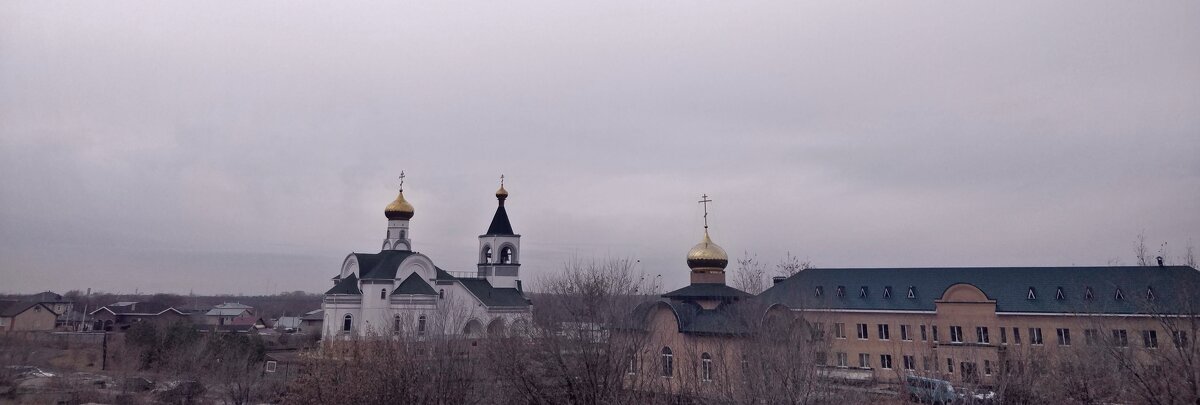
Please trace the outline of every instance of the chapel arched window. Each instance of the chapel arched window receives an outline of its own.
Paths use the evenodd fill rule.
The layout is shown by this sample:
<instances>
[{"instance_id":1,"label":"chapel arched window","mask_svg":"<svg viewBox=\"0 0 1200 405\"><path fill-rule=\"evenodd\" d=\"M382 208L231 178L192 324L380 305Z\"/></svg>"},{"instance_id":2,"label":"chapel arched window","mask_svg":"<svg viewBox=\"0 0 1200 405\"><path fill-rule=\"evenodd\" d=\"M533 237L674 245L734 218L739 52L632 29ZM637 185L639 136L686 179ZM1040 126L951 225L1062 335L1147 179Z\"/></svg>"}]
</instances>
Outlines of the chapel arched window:
<instances>
[{"instance_id":1,"label":"chapel arched window","mask_svg":"<svg viewBox=\"0 0 1200 405\"><path fill-rule=\"evenodd\" d=\"M352 326L352 314L346 314L343 319L342 332L347 333L351 332Z\"/></svg>"}]
</instances>

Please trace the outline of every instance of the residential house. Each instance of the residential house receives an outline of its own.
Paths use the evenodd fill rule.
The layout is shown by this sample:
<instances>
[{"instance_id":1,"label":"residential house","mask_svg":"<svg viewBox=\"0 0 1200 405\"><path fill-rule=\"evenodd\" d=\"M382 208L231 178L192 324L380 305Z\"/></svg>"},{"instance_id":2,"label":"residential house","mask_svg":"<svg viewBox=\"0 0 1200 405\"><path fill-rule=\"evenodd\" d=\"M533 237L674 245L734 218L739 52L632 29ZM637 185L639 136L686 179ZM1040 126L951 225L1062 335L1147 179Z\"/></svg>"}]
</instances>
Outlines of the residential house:
<instances>
[{"instance_id":1,"label":"residential house","mask_svg":"<svg viewBox=\"0 0 1200 405\"><path fill-rule=\"evenodd\" d=\"M0 331L22 331L45 330L53 330L58 314L45 304L37 302L19 301L0 301Z\"/></svg>"},{"instance_id":2,"label":"residential house","mask_svg":"<svg viewBox=\"0 0 1200 405\"><path fill-rule=\"evenodd\" d=\"M153 302L117 302L97 309L89 313L93 316L95 330L113 331L126 329L134 323L143 322L154 322L160 324L167 324L177 322L186 322L190 319L182 312L170 306Z\"/></svg>"}]
</instances>

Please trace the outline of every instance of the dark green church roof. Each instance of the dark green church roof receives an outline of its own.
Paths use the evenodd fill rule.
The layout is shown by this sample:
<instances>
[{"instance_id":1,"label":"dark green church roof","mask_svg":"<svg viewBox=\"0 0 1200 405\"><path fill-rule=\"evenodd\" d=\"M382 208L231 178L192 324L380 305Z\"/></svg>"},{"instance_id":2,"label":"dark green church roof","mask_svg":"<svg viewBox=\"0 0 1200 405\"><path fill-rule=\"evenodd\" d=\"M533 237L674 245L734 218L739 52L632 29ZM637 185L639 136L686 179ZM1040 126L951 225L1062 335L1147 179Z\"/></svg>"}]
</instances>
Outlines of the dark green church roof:
<instances>
[{"instance_id":1,"label":"dark green church roof","mask_svg":"<svg viewBox=\"0 0 1200 405\"><path fill-rule=\"evenodd\" d=\"M358 295L361 295L361 291L359 290L357 277L353 274L352 274L347 277L342 279L336 283L334 287L329 290L324 294L328 295L337 294Z\"/></svg>"},{"instance_id":2,"label":"dark green church roof","mask_svg":"<svg viewBox=\"0 0 1200 405\"><path fill-rule=\"evenodd\" d=\"M431 295L437 295L437 293L425 280L421 278L419 274L414 272L407 277L392 293L393 294Z\"/></svg>"}]
</instances>

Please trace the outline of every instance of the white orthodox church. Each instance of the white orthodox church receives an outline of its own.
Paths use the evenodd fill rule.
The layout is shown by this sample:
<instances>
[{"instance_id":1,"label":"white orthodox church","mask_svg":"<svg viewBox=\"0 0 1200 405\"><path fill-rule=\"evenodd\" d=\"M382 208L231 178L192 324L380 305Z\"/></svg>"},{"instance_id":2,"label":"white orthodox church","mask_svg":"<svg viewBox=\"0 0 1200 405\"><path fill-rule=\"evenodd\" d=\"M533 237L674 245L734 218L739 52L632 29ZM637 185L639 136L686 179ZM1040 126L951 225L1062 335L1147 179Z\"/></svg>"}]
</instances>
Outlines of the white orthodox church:
<instances>
[{"instance_id":1,"label":"white orthodox church","mask_svg":"<svg viewBox=\"0 0 1200 405\"><path fill-rule=\"evenodd\" d=\"M323 339L341 339L353 337L457 335L476 336L503 334L510 330L523 330L530 323L531 301L525 296L520 278L520 235L513 232L504 204L508 194L502 183L495 195L499 204L485 234L479 236L478 264L475 272L449 272L437 267L429 257L414 250L409 226L415 208L404 198L402 181L399 196L383 210L388 221L387 234L379 253L351 253L345 259L331 289L325 293L322 306L324 314Z\"/></svg>"}]
</instances>

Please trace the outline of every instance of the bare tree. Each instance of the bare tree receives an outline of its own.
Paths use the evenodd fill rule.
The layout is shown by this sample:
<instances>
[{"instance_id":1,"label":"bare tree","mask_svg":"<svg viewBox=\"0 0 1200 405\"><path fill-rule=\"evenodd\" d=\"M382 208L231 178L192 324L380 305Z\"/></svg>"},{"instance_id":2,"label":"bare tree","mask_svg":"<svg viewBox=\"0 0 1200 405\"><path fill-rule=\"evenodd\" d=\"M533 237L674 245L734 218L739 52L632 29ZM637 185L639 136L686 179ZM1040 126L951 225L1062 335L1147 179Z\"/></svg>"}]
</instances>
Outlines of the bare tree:
<instances>
[{"instance_id":1,"label":"bare tree","mask_svg":"<svg viewBox=\"0 0 1200 405\"><path fill-rule=\"evenodd\" d=\"M776 266L776 270L779 276L788 277L805 270L816 268L809 259L800 260L797 256L792 256L788 251L783 259Z\"/></svg>"},{"instance_id":2,"label":"bare tree","mask_svg":"<svg viewBox=\"0 0 1200 405\"><path fill-rule=\"evenodd\" d=\"M744 252L743 258L737 259L737 267L734 271L734 287L751 294L757 295L766 289L766 265L759 260L757 256L748 252Z\"/></svg>"},{"instance_id":3,"label":"bare tree","mask_svg":"<svg viewBox=\"0 0 1200 405\"><path fill-rule=\"evenodd\" d=\"M485 354L499 394L493 401L526 404L587 404L636 403L636 390L627 385L627 372L636 365L630 362L643 348L646 336L636 333L613 333L630 326L630 315L639 304L652 299L660 291L656 280L634 270L635 263L627 258L586 261L575 260L566 264L562 272L541 278L535 316L536 325L525 334L513 334L488 341L491 348Z\"/></svg>"},{"instance_id":4,"label":"bare tree","mask_svg":"<svg viewBox=\"0 0 1200 405\"><path fill-rule=\"evenodd\" d=\"M1134 253L1139 266L1147 266L1150 264L1149 255L1146 245L1146 240L1144 231L1138 234L1135 240L1134 247Z\"/></svg>"}]
</instances>

